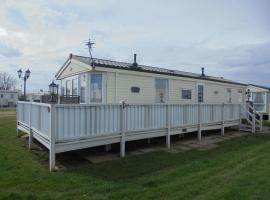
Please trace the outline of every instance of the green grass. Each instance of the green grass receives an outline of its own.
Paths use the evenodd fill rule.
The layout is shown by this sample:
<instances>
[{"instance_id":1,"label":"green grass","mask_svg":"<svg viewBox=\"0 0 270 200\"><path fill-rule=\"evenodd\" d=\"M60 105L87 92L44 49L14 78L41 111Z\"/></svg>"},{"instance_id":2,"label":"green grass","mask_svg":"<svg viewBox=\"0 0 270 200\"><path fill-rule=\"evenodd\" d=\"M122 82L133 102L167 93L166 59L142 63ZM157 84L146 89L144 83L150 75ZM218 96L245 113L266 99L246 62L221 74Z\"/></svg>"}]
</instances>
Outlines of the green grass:
<instances>
[{"instance_id":1,"label":"green grass","mask_svg":"<svg viewBox=\"0 0 270 200\"><path fill-rule=\"evenodd\" d=\"M17 108L8 108L0 107L0 112L7 112L14 111L15 113L16 109Z\"/></svg>"},{"instance_id":2,"label":"green grass","mask_svg":"<svg viewBox=\"0 0 270 200\"><path fill-rule=\"evenodd\" d=\"M70 168L63 171L50 173L47 164L47 153L38 154L33 151L28 151L23 140L16 138L14 117L0 118L0 199L12 199L16 200L25 199L29 200L34 199L111 199L119 200L124 199L219 199L244 199L270 199L270 135L251 135L224 141L218 148L205 151L197 151L195 150L174 154L164 152L157 152L136 156L128 156L124 159L78 167Z\"/></svg>"},{"instance_id":3,"label":"green grass","mask_svg":"<svg viewBox=\"0 0 270 200\"><path fill-rule=\"evenodd\" d=\"M264 126L270 126L270 121L268 120L264 120L263 123Z\"/></svg>"}]
</instances>

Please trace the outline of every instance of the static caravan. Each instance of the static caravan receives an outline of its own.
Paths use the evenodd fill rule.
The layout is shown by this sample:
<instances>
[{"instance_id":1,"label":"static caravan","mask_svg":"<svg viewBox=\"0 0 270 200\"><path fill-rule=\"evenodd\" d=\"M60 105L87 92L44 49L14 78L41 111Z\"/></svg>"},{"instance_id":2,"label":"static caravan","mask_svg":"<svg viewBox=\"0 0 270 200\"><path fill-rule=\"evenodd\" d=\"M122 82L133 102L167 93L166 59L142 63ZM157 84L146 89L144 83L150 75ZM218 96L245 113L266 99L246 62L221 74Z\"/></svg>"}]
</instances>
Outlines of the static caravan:
<instances>
[{"instance_id":1,"label":"static caravan","mask_svg":"<svg viewBox=\"0 0 270 200\"><path fill-rule=\"evenodd\" d=\"M270 104L269 106L270 100L270 88L263 86L256 85L250 84L249 86L248 84L247 91L251 92L250 93L250 101L253 102L255 110L260 113L263 114L264 119L268 119L269 121L270 108Z\"/></svg>"},{"instance_id":2,"label":"static caravan","mask_svg":"<svg viewBox=\"0 0 270 200\"><path fill-rule=\"evenodd\" d=\"M249 104L245 104L245 97L246 85L218 77L207 76L204 72L204 68L199 74L142 65L138 64L134 55L134 62L128 63L71 55L57 73L56 78L61 81L61 97L68 98L76 97L77 103L68 101L58 104L53 104L29 102L19 102L17 108L17 129L29 134L29 146L30 150L34 138L44 145L49 151L49 162L50 170L54 170L55 162L55 154L80 149L119 143L121 157L125 156L126 144L131 141L161 137L165 137L167 149L171 147L171 136L197 132L198 141L202 139L202 131L221 129L221 135L225 135L225 128L236 126L241 130L249 131L254 133L262 130L262 119L261 114L256 112Z\"/></svg>"},{"instance_id":3,"label":"static caravan","mask_svg":"<svg viewBox=\"0 0 270 200\"><path fill-rule=\"evenodd\" d=\"M56 79L61 81L61 95L70 96L76 95L80 97L80 102L89 104L94 103L118 103L122 101L129 103L175 103L179 104L202 103L240 103L244 102L245 98L246 85L245 84L225 79L222 77L216 77L205 75L203 67L201 73L199 74L141 65L136 62L136 55L134 55L134 61L129 63L93 58L79 56L71 54L59 71L56 74Z\"/></svg>"},{"instance_id":4,"label":"static caravan","mask_svg":"<svg viewBox=\"0 0 270 200\"><path fill-rule=\"evenodd\" d=\"M15 90L0 90L0 107L15 107L17 105L18 99L19 91Z\"/></svg>"}]
</instances>

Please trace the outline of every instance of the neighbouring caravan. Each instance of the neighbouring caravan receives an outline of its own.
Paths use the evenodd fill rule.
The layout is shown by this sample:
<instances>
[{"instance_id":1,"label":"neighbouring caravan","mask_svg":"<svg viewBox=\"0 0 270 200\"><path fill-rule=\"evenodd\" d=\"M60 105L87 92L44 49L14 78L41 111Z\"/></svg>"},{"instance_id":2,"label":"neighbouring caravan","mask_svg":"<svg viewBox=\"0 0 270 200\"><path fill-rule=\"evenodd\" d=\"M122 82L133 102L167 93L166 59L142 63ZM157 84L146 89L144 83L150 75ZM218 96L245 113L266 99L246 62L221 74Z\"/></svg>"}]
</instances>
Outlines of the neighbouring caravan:
<instances>
[{"instance_id":1,"label":"neighbouring caravan","mask_svg":"<svg viewBox=\"0 0 270 200\"><path fill-rule=\"evenodd\" d=\"M270 88L263 86L249 84L247 88L247 92L248 90L250 94L250 99L249 99L254 105L255 110L263 115L263 118L267 120L267 119L269 120L270 107L269 102L270 104Z\"/></svg>"},{"instance_id":2,"label":"neighbouring caravan","mask_svg":"<svg viewBox=\"0 0 270 200\"><path fill-rule=\"evenodd\" d=\"M0 90L0 107L14 107L16 106L18 101L19 91L15 90Z\"/></svg>"},{"instance_id":3,"label":"neighbouring caravan","mask_svg":"<svg viewBox=\"0 0 270 200\"><path fill-rule=\"evenodd\" d=\"M135 54L133 63L127 63L94 58L92 60L87 57L79 56L71 54L59 71L56 74L56 79L61 81L61 95L70 96L80 96L80 103L118 103L121 101L125 101L129 103L181 103L185 104L194 103L240 103L245 101L245 97L246 85L244 84L218 77L209 76L204 73L204 68L202 68L202 72L199 74L141 65L136 62L136 56Z\"/></svg>"}]
</instances>

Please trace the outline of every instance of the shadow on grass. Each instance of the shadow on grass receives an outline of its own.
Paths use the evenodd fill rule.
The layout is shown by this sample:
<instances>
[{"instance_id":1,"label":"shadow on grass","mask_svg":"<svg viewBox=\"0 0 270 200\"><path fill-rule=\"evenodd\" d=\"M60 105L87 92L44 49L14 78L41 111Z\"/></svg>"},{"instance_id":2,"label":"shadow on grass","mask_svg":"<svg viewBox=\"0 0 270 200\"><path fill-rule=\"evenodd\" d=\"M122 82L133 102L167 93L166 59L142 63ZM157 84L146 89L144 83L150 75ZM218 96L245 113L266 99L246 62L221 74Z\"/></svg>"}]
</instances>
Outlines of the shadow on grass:
<instances>
[{"instance_id":1,"label":"shadow on grass","mask_svg":"<svg viewBox=\"0 0 270 200\"><path fill-rule=\"evenodd\" d=\"M122 159L121 159L94 164L87 163L79 167L73 167L66 170L67 173L75 173L92 176L108 180L120 180L131 179L163 170L186 165L192 165L193 162L210 162L211 159L217 159L223 156L220 154L229 154L232 152L243 151L243 148L251 148L251 146L260 144L265 142L270 139L270 135L261 135L257 134L258 135L241 136L243 137L228 140L221 142L219 147L212 149L204 151L194 150L185 151L177 153L171 153L164 151L160 151L148 153L140 155L132 156L128 156Z\"/></svg>"}]
</instances>

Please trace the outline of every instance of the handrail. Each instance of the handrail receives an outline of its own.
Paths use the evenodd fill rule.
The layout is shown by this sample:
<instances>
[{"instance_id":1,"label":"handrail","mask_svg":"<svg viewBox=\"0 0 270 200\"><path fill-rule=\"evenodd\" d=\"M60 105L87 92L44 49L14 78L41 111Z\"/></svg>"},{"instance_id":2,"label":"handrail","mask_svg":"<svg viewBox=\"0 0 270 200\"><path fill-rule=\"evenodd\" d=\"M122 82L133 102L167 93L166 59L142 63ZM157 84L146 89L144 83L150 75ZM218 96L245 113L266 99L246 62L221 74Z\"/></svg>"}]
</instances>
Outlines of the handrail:
<instances>
[{"instance_id":1,"label":"handrail","mask_svg":"<svg viewBox=\"0 0 270 200\"><path fill-rule=\"evenodd\" d=\"M261 117L259 112L255 110L254 106L252 106L249 104L247 104L249 108L251 108L253 112Z\"/></svg>"},{"instance_id":2,"label":"handrail","mask_svg":"<svg viewBox=\"0 0 270 200\"><path fill-rule=\"evenodd\" d=\"M251 113L245 108L246 107L242 105L242 108L245 109L246 113L251 117L252 117L252 113ZM248 120L247 121L251 124L252 124L252 120L251 122L247 117L244 118Z\"/></svg>"},{"instance_id":3,"label":"handrail","mask_svg":"<svg viewBox=\"0 0 270 200\"><path fill-rule=\"evenodd\" d=\"M263 119L262 114L255 110L254 106L252 106L248 103L247 102L247 107L249 108L243 107L245 110L249 115L250 116L252 117L252 128L254 131L255 133L256 123L260 126L260 131L262 131L262 121ZM253 110L252 111L252 113L249 112L249 109ZM259 119L256 117L259 116ZM254 124L253 121L253 117L254 119ZM251 121L249 120L248 120L249 122Z\"/></svg>"}]
</instances>

